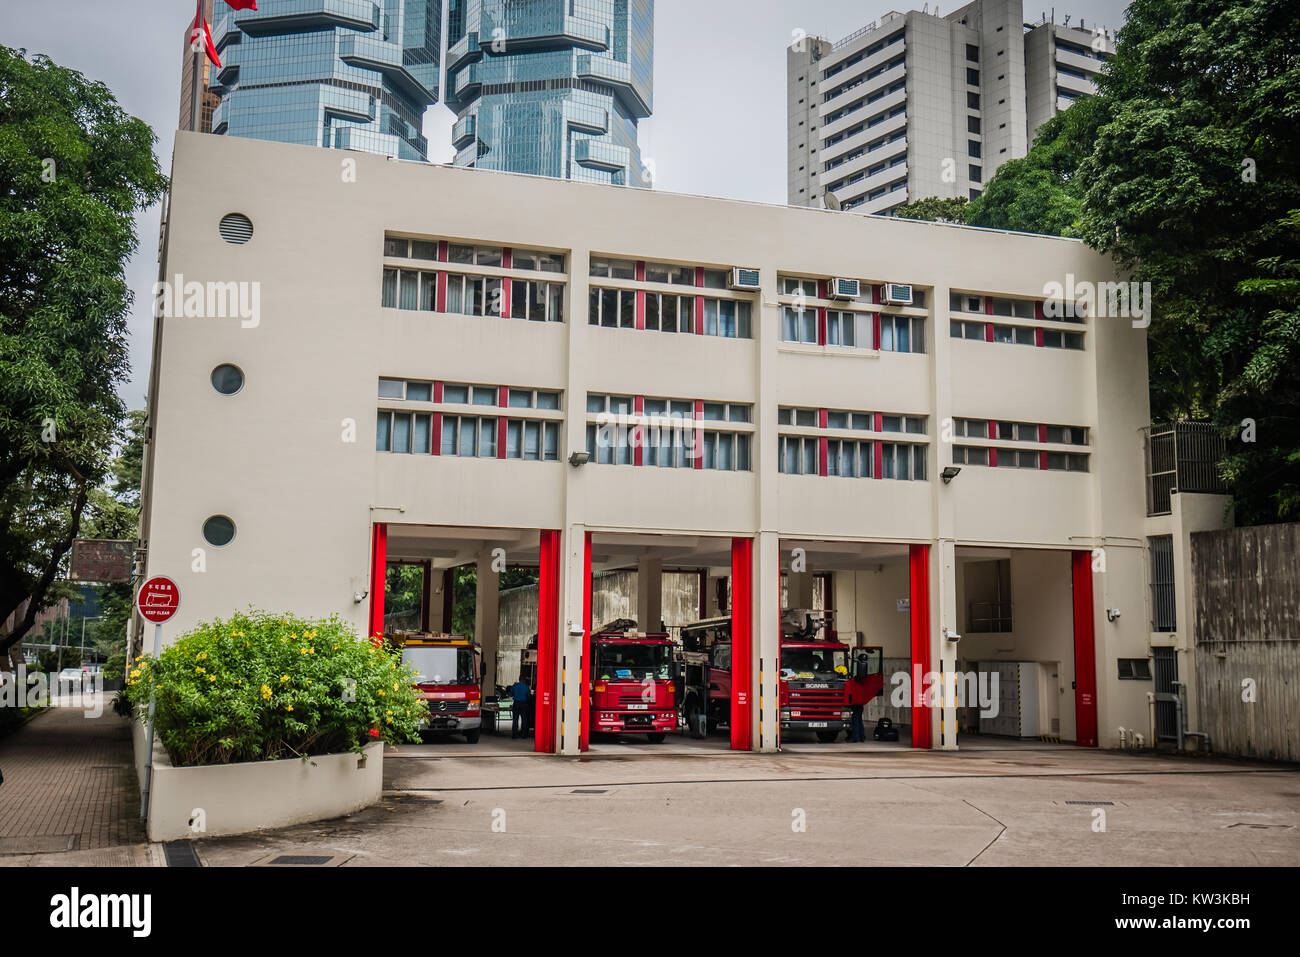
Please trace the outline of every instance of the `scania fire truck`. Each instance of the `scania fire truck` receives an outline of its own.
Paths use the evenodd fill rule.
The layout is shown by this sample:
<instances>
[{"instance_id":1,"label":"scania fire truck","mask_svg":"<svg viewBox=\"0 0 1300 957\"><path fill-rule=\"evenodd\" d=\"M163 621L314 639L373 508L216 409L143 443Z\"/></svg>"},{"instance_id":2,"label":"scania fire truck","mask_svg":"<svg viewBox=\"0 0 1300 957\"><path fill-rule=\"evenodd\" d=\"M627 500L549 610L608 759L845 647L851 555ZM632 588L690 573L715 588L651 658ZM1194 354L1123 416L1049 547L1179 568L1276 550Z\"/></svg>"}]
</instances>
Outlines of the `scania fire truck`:
<instances>
[{"instance_id":1,"label":"scania fire truck","mask_svg":"<svg viewBox=\"0 0 1300 957\"><path fill-rule=\"evenodd\" d=\"M650 743L661 743L677 726L677 711L674 656L674 644L667 633L644 633L636 630L636 622L629 619L618 619L593 632L591 644L590 696L591 728L593 732L617 735L644 735Z\"/></svg>"},{"instance_id":2,"label":"scania fire truck","mask_svg":"<svg viewBox=\"0 0 1300 957\"><path fill-rule=\"evenodd\" d=\"M845 684L849 676L849 647L835 639L830 627L830 613L801 609L782 612L779 671L779 718L782 731L812 730L822 742L832 742L850 723ZM721 617L698 622L682 627L683 665L683 713L688 732L698 738L715 731L718 725L730 723L731 673L731 617ZM855 648L879 662L881 648ZM816 637L823 630L827 637Z\"/></svg>"},{"instance_id":3,"label":"scania fire truck","mask_svg":"<svg viewBox=\"0 0 1300 957\"><path fill-rule=\"evenodd\" d=\"M470 744L478 743L481 727L481 696L477 661L470 641L466 637L442 634L396 635L393 640L402 644L402 663L410 666L417 671L416 684L421 698L427 702L430 713L423 729L433 733L461 733Z\"/></svg>"}]
</instances>

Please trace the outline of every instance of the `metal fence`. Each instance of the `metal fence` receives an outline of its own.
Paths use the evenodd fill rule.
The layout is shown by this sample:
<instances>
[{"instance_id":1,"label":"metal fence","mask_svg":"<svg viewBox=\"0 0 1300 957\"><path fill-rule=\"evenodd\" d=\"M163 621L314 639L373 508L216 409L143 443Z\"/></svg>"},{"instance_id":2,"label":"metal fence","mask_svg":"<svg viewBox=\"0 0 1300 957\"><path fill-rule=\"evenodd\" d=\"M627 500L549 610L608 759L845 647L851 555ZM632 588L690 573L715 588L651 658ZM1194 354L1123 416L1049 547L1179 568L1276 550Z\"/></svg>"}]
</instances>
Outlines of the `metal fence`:
<instances>
[{"instance_id":1,"label":"metal fence","mask_svg":"<svg viewBox=\"0 0 1300 957\"><path fill-rule=\"evenodd\" d=\"M1148 537L1151 568L1152 632L1174 632L1177 627L1173 542L1172 534Z\"/></svg>"},{"instance_id":2,"label":"metal fence","mask_svg":"<svg viewBox=\"0 0 1300 957\"><path fill-rule=\"evenodd\" d=\"M1171 495L1179 492L1202 493L1224 493L1227 489L1218 472L1218 463L1223 459L1226 449L1224 437L1212 424L1199 422L1179 422L1169 425L1154 425L1145 429L1145 445L1147 508L1148 515L1168 514L1171 510Z\"/></svg>"}]
</instances>

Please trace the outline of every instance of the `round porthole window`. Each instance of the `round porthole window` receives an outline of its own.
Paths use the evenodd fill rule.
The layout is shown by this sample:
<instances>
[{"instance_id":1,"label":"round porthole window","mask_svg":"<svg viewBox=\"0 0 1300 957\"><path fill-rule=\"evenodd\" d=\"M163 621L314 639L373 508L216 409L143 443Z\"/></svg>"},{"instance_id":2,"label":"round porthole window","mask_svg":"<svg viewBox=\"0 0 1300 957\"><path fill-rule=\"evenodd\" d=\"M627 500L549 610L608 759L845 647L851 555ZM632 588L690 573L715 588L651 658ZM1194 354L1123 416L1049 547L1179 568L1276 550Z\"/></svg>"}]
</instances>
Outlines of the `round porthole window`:
<instances>
[{"instance_id":1,"label":"round porthole window","mask_svg":"<svg viewBox=\"0 0 1300 957\"><path fill-rule=\"evenodd\" d=\"M220 547L229 544L235 536L235 525L231 519L223 515L214 515L205 521L203 528L203 537L211 546Z\"/></svg>"},{"instance_id":2,"label":"round porthole window","mask_svg":"<svg viewBox=\"0 0 1300 957\"><path fill-rule=\"evenodd\" d=\"M239 213L229 213L220 220L219 227L219 233L224 241L234 244L246 244L253 236L253 224L247 216Z\"/></svg>"},{"instance_id":3,"label":"round porthole window","mask_svg":"<svg viewBox=\"0 0 1300 957\"><path fill-rule=\"evenodd\" d=\"M233 395L243 388L243 371L238 366L227 363L222 363L212 370L212 387L223 395Z\"/></svg>"},{"instance_id":4,"label":"round porthole window","mask_svg":"<svg viewBox=\"0 0 1300 957\"><path fill-rule=\"evenodd\" d=\"M215 390L222 395L234 395L240 391L244 383L244 375L240 369L232 364L222 364L215 367L211 374L211 382Z\"/></svg>"}]
</instances>

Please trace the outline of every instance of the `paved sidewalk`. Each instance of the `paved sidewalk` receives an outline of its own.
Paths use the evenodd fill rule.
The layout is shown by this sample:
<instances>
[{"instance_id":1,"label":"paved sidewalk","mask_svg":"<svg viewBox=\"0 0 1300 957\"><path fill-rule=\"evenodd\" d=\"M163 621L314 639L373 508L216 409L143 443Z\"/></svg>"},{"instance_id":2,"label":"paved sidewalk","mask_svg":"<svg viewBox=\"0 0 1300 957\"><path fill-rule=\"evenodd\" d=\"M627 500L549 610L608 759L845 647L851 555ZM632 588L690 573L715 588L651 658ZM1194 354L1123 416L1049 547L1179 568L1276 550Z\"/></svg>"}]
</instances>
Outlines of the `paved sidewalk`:
<instances>
[{"instance_id":1,"label":"paved sidewalk","mask_svg":"<svg viewBox=\"0 0 1300 957\"><path fill-rule=\"evenodd\" d=\"M84 706L50 707L0 741L0 767L5 779L0 788L0 864L123 864L147 862L144 831L138 819L139 795L134 768L129 722L113 713L105 700L103 713L91 718Z\"/></svg>"}]
</instances>

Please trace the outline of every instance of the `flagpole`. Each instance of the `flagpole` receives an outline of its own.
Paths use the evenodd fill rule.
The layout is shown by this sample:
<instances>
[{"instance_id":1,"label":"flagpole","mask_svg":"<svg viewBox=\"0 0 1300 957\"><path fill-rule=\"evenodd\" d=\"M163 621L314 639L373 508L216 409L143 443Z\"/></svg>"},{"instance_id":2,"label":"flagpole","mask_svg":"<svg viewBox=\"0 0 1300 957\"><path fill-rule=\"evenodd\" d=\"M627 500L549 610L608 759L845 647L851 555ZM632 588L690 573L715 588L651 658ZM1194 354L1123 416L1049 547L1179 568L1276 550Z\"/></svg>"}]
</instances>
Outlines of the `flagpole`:
<instances>
[{"instance_id":1,"label":"flagpole","mask_svg":"<svg viewBox=\"0 0 1300 957\"><path fill-rule=\"evenodd\" d=\"M203 12L203 0L198 0L196 15L195 28L191 37L192 59L192 77L191 130L195 132L201 132L200 122L201 110L201 78L202 74L200 58L206 55L202 46Z\"/></svg>"}]
</instances>

